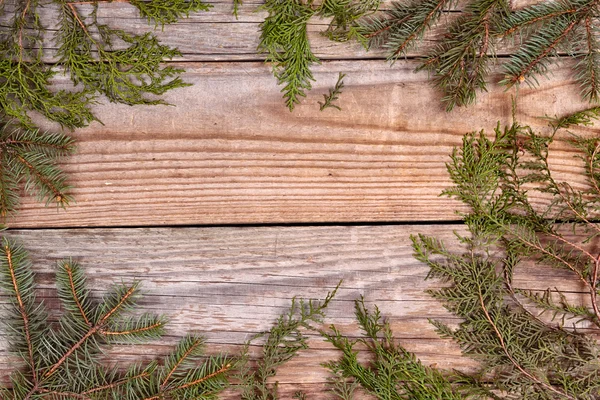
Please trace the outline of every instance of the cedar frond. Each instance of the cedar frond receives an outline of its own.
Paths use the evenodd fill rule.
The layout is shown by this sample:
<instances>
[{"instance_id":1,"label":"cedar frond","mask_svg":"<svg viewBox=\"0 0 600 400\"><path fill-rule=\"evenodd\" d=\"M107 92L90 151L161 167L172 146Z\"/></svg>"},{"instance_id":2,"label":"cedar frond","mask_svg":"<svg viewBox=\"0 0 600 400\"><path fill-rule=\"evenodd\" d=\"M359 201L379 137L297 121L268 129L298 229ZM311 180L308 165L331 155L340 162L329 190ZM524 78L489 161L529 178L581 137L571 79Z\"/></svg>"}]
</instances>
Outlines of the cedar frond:
<instances>
[{"instance_id":1,"label":"cedar frond","mask_svg":"<svg viewBox=\"0 0 600 400\"><path fill-rule=\"evenodd\" d=\"M339 96L342 92L343 87L344 89L344 84L343 80L346 76L346 74L340 72L336 83L334 88L330 89L328 95L324 95L324 102L317 102L320 106L320 112L327 108L334 108L341 111L341 108L333 103L335 101L339 99Z\"/></svg>"},{"instance_id":2,"label":"cedar frond","mask_svg":"<svg viewBox=\"0 0 600 400\"><path fill-rule=\"evenodd\" d=\"M325 0L319 5L299 0L268 0L259 9L269 14L260 26L261 33L258 48L259 52L266 54L266 61L272 65L273 72L279 84L283 86L282 90L287 106L291 111L300 101L312 87L313 75L310 67L320 62L318 58L312 52L308 38L307 27L308 22L312 17L333 18L324 34L332 40L345 41L353 38L362 39L358 23L359 19L375 11L379 6L380 0Z\"/></svg>"},{"instance_id":3,"label":"cedar frond","mask_svg":"<svg viewBox=\"0 0 600 400\"><path fill-rule=\"evenodd\" d=\"M303 329L316 330L313 324L320 324L325 314L325 310L334 297L341 283L341 281L333 291L329 292L323 301L297 299L293 298L292 303L287 313L281 315L270 330L256 335L247 342L237 367L238 372L235 377L240 381L241 399L246 400L277 399L277 383L270 384L272 378L276 376L278 368L297 355L299 351L307 348L308 337L303 333ZM263 339L261 356L253 367L248 352L249 346L259 339Z\"/></svg>"},{"instance_id":4,"label":"cedar frond","mask_svg":"<svg viewBox=\"0 0 600 400\"><path fill-rule=\"evenodd\" d=\"M379 399L423 399L454 400L463 399L460 395L452 386L449 380L434 368L424 366L416 357L397 344L388 322L384 321L377 307L372 313L367 309L362 298L355 302L355 315L359 325L365 337L351 341L346 337L334 326L330 326L330 332L323 332L324 338L342 352L341 358L336 361L329 361L324 365L332 372L333 376L343 377L347 385L354 381L369 393ZM364 344L372 360L369 365L365 365L358 359L360 351L355 349L356 344Z\"/></svg>"},{"instance_id":5,"label":"cedar frond","mask_svg":"<svg viewBox=\"0 0 600 400\"><path fill-rule=\"evenodd\" d=\"M91 110L99 95L105 95L110 101L128 104L164 104L158 96L171 89L187 86L179 76L182 70L171 66L164 67L161 63L180 55L177 49L160 44L157 38L149 32L138 34L131 34L99 22L97 18L98 8L110 1L51 1L59 10L58 28L53 38L58 50L58 60L53 66L44 61L47 51L47 42L52 39L39 9L48 3L37 0L6 0L1 3L6 14L10 11L13 17L3 17L3 25L7 28L0 32L0 116L6 120L13 119L26 128L35 128L30 112L38 112L48 119L70 129L86 126L97 119ZM123 2L137 8L141 16L157 26L173 23L195 12L206 11L211 6L199 0L128 0ZM51 79L60 71L67 73L75 85L68 90L57 90Z\"/></svg>"},{"instance_id":6,"label":"cedar frond","mask_svg":"<svg viewBox=\"0 0 600 400\"><path fill-rule=\"evenodd\" d=\"M189 17L190 13L210 10L212 5L205 3L201 0L154 0L148 1L134 0L130 0L131 4L138 8L141 16L148 19L149 22L153 22L158 25L172 24L185 17Z\"/></svg>"}]
</instances>

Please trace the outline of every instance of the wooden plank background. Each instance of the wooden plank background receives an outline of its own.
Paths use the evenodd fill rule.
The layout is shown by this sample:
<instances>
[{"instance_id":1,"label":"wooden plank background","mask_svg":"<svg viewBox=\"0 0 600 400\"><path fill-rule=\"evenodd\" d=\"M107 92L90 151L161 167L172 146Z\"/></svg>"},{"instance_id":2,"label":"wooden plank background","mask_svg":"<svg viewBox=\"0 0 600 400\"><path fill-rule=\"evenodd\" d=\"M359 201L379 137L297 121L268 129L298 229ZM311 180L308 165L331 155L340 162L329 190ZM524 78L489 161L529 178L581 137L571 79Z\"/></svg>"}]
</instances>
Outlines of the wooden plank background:
<instances>
[{"instance_id":1,"label":"wooden plank background","mask_svg":"<svg viewBox=\"0 0 600 400\"><path fill-rule=\"evenodd\" d=\"M344 282L327 318L351 335L359 334L352 317L352 301L362 295L389 317L400 341L428 364L468 371L473 366L451 342L439 339L425 318L457 322L423 291L439 283L424 280L427 269L412 258L409 233L425 233L452 239L463 206L438 194L451 184L444 166L453 147L459 145L464 133L511 122L511 91L492 83L477 105L446 113L425 73L414 73L419 51L390 66L379 51L366 53L356 44L334 44L317 35L325 26L323 21L313 21L309 27L312 49L324 62L314 67L315 87L292 113L286 109L280 91L262 54L257 54L258 26L266 14L253 12L259 2L245 2L238 21L231 16L231 2L214 2L214 8L160 31L164 44L178 46L184 54L173 63L186 69L183 78L193 86L169 92L164 98L174 106L134 107L101 103L94 110L103 121L72 133L78 142L78 153L62 163L72 178L75 203L65 211L46 208L27 198L17 216L9 221L11 236L19 238L31 252L44 301L56 306L52 275L57 261L70 255L82 263L97 294L115 281L143 280L147 296L141 303L144 309L167 313L171 321L165 341L142 347L115 347L108 355L124 361L163 354L189 329L205 333L212 349L236 352L248 337L267 328L290 303L291 295L320 299L343 278ZM535 89L523 87L519 92L518 120L542 129L546 123L539 117L565 114L584 107L566 61ZM316 399L330 398L325 391L326 372L318 364L337 355L329 346L313 335L310 348L279 373L283 400L300 387ZM561 270L550 275L529 264L518 274L517 285L535 290L562 286L575 298L581 297L581 287ZM580 166L571 149L561 140L553 147L551 164L559 177L578 187L582 184ZM147 28L126 3L102 4L100 18L137 32ZM319 112L317 103L335 82L340 71L348 74L339 104L344 109ZM2 336L0 343L0 382L5 382L13 362ZM501 79L501 65L494 67L492 82ZM57 86L68 87L68 79L58 74ZM596 128L585 128L582 134L597 135ZM51 18L57 12L49 6L44 12ZM499 50L501 57L512 52L508 47ZM435 32L426 41L435 44Z\"/></svg>"},{"instance_id":2,"label":"wooden plank background","mask_svg":"<svg viewBox=\"0 0 600 400\"><path fill-rule=\"evenodd\" d=\"M53 272L57 261L71 257L83 266L94 294L100 296L114 282L142 281L145 296L140 303L143 309L166 314L170 320L166 339L148 346L116 347L106 355L109 359L126 361L141 356L151 358L168 352L185 331L197 331L205 334L211 352L225 351L235 353L252 334L269 329L274 320L289 307L291 297L322 298L343 279L337 296L328 310L327 324L333 323L350 336L360 335L353 317L353 301L363 295L370 306L376 304L390 321L400 342L428 364L434 363L443 368L457 368L468 371L473 362L460 356L460 351L452 342L438 338L426 318L438 319L454 325L457 321L423 290L440 286L439 281L424 281L428 268L412 258L409 235L419 233L436 236L446 241L448 248L458 250L454 230L464 231L462 226L403 225L399 226L245 227L105 229L84 229L20 230L10 234L22 241L29 250L38 275L41 298L56 306ZM311 335L310 348L283 368L278 377L282 385L282 399L289 399L299 383L311 394L310 398L330 398L325 391L327 373L319 364L339 355L318 336ZM567 291L573 300L582 296L582 287L565 271L556 270L552 275L535 265L524 265L514 280L515 287L543 290L548 287L558 287ZM14 359L0 349L0 376L5 376Z\"/></svg>"}]
</instances>

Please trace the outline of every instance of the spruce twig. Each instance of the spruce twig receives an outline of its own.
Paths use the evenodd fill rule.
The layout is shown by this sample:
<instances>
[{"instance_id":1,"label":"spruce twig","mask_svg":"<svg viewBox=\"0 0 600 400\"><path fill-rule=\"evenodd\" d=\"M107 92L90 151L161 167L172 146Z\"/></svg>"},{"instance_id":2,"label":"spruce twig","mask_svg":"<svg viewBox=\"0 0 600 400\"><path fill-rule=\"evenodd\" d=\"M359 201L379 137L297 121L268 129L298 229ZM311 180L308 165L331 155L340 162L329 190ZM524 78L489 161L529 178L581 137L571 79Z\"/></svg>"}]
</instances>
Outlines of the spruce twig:
<instances>
[{"instance_id":1,"label":"spruce twig","mask_svg":"<svg viewBox=\"0 0 600 400\"><path fill-rule=\"evenodd\" d=\"M0 216L5 217L13 214L18 207L19 203L20 186L23 185L28 193L37 195L38 199L47 203L54 203L61 207L65 207L72 199L68 192L70 188L66 182L66 177L64 173L56 164L62 157L72 154L74 150L74 141L66 135L55 133L43 132L33 129L25 129L8 125L0 125Z\"/></svg>"},{"instance_id":2,"label":"spruce twig","mask_svg":"<svg viewBox=\"0 0 600 400\"><path fill-rule=\"evenodd\" d=\"M59 298L65 311L57 327L49 325L44 305L35 299L35 278L26 252L23 247L5 238L0 249L0 286L8 295L11 304L7 326L12 352L23 360L11 376L9 387L0 388L3 398L16 400L68 398L86 400L110 398L147 400L164 400L180 398L212 398L226 387L226 377L235 364L229 357L220 355L204 357L203 337L189 335L180 341L177 347L160 365L155 362L133 365L125 370L103 366L98 361L103 346L112 343L137 343L161 337L166 322L164 317L149 314L133 317L123 316L135 309L140 284L116 286L110 294L100 301L91 297L82 268L70 259L59 263L56 278Z\"/></svg>"}]
</instances>

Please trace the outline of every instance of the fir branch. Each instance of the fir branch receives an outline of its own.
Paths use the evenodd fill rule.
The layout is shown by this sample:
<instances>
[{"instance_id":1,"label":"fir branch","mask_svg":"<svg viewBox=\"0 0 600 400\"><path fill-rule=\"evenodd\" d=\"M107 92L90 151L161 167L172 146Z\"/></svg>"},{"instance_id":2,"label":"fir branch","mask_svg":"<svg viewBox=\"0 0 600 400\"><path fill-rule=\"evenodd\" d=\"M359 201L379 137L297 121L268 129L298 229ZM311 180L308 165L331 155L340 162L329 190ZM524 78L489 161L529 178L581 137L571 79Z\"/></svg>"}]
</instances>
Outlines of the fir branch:
<instances>
[{"instance_id":1,"label":"fir branch","mask_svg":"<svg viewBox=\"0 0 600 400\"><path fill-rule=\"evenodd\" d=\"M341 111L341 108L333 103L334 101L338 100L341 94L344 87L344 83L343 80L346 76L346 74L340 72L336 83L333 89L329 89L329 94L324 96L324 102L317 102L320 106L320 112L327 108L334 108Z\"/></svg>"},{"instance_id":2,"label":"fir branch","mask_svg":"<svg viewBox=\"0 0 600 400\"><path fill-rule=\"evenodd\" d=\"M87 400L103 398L150 400L184 398L213 398L227 386L227 374L234 366L234 360L222 355L205 357L202 353L202 337L190 335L182 340L172 354L167 356L161 367L155 362L134 365L125 369L103 367L98 360L103 346L114 341L116 335L119 341L138 342L160 337L165 322L163 317L146 314L136 317L121 317L122 313L133 310L138 285L116 287L113 294L106 296L103 301L92 300L82 269L73 261L60 262L57 277L59 298L63 304L64 313L57 328L48 324L43 306L35 300L35 278L23 248L4 238L0 256L0 286L7 294L13 307L8 321L11 351L23 361L23 368L16 368L11 377L11 386L0 388L3 399L65 398Z\"/></svg>"}]
</instances>

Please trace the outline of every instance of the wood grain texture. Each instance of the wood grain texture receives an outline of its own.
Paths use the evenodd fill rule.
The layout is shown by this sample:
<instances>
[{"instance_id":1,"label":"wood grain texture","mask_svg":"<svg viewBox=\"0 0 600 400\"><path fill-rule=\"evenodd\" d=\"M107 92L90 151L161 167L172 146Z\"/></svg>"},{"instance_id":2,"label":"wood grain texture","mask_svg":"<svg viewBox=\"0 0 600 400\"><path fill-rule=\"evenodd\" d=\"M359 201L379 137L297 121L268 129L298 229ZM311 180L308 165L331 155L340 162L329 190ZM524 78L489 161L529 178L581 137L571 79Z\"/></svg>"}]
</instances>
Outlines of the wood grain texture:
<instances>
[{"instance_id":1,"label":"wood grain texture","mask_svg":"<svg viewBox=\"0 0 600 400\"><path fill-rule=\"evenodd\" d=\"M266 223L455 220L459 204L437 195L450 184L445 165L454 146L460 145L462 136L467 132L495 127L498 120L505 124L511 121L511 92L492 84L489 93L480 94L478 105L448 113L442 110L439 93L429 85L426 73L413 73L415 62L399 62L391 68L381 61L326 62L315 68L316 86L293 112L287 111L277 85L267 66L260 63L186 63L184 79L194 85L167 94L164 98L175 106L137 107L100 103L95 109L105 125L96 123L73 134L78 142L78 153L63 163L72 180L75 202L66 212L49 210L32 200L26 201L17 217L10 221L11 227L130 226ZM520 88L518 120L538 127L546 125L540 116L562 114L583 108L577 86L570 78L570 68L557 69L552 80L542 80L538 89ZM578 162L569 148L559 144L553 150L552 159L560 178L580 185ZM336 81L338 71L347 72L346 87L339 102L343 112L331 109L319 113L317 102ZM58 83L66 85L66 78L58 76ZM596 134L596 129L588 128L585 134Z\"/></svg>"},{"instance_id":2,"label":"wood grain texture","mask_svg":"<svg viewBox=\"0 0 600 400\"><path fill-rule=\"evenodd\" d=\"M268 14L259 8L262 2L246 2L242 5L237 20L232 14L232 2L210 2L212 8L206 12L195 13L175 24L159 27L155 32L163 44L179 48L182 54L176 61L229 61L242 60L249 61L264 60L265 56L257 51L260 34L260 24ZM312 18L309 22L307 28L312 51L319 58L325 60L336 60L384 59L388 56L385 50L374 48L367 51L356 40L337 44L320 34L328 27L329 19ZM99 21L128 32L138 34L152 29L153 25L140 18L137 8L123 2L100 4L98 15ZM422 56L427 50L439 43L439 39L455 18L459 16L464 2L460 2L458 6L445 12L437 23L425 36L419 46L410 49L406 55L408 57ZM59 8L52 3L39 12L51 34L57 30L59 18ZM56 43L52 39L52 35L48 35L45 45L47 51L46 60L50 62L55 60ZM514 46L506 43L497 47L496 54L501 55L510 54ZM76 7L82 15L86 15L92 10L92 6L84 4ZM385 1L381 8L385 9L390 7L391 1ZM515 4L515 7L522 7L522 4Z\"/></svg>"},{"instance_id":3,"label":"wood grain texture","mask_svg":"<svg viewBox=\"0 0 600 400\"><path fill-rule=\"evenodd\" d=\"M329 308L326 323L334 323L351 337L360 334L353 319L353 301L363 294L369 306L377 304L391 323L401 343L428 364L435 363L441 367L468 370L474 366L473 361L461 357L459 350L451 341L439 339L426 318L439 319L453 325L457 321L423 291L428 288L440 287L437 281L424 281L428 269L412 258L409 234L422 233L445 239L450 249L456 249L453 231L462 226L427 225L409 226L217 228L109 229L27 230L8 232L24 243L32 258L40 290L39 296L54 310L57 304L53 275L56 262L71 256L83 266L94 295L99 296L113 283L141 280L145 294L140 304L143 310L166 314L170 319L165 340L141 346L116 346L107 353L108 358L125 362L141 357L151 359L164 354L188 331L198 331L206 336L212 352L226 351L236 353L252 334L268 329L278 316L289 307L291 297L322 298L343 278L338 295ZM284 398L291 398L290 392L302 387L310 392L309 398L328 399L324 389L327 375L320 363L339 355L326 343L312 334L310 342L311 349L303 352L279 373ZM535 289L557 287L567 290L574 299L581 297L579 284L564 270L546 270L533 265L522 268L514 282L514 286ZM7 355L5 338L0 338L0 376L3 383L15 360ZM6 305L6 297L0 296L0 305Z\"/></svg>"}]
</instances>

